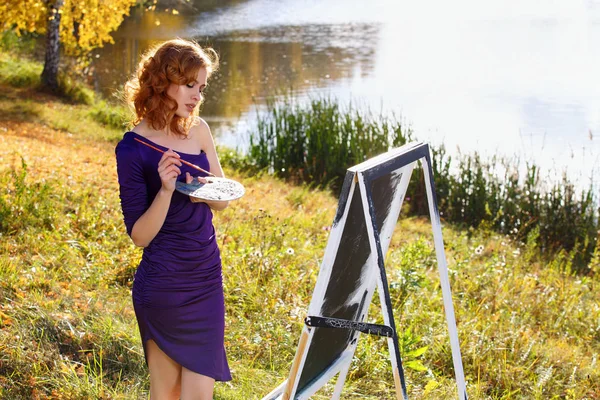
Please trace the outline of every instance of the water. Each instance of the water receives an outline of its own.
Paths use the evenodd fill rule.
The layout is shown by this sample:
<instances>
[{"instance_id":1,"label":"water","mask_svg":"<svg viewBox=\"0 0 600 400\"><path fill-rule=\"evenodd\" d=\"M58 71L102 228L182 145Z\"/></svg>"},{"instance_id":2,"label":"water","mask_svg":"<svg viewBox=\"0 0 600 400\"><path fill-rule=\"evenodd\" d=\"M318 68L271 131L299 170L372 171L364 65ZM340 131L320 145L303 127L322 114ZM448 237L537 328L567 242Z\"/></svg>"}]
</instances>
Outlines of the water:
<instances>
[{"instance_id":1,"label":"water","mask_svg":"<svg viewBox=\"0 0 600 400\"><path fill-rule=\"evenodd\" d=\"M600 24L600 0L509 0L492 4L471 0L448 2L433 0L414 2L394 0L351 1L347 0L257 0L216 2L196 0L197 10L183 9L176 15L162 8L129 18L115 35L115 44L100 50L96 65L96 86L106 93L119 86L134 69L140 53L156 42L177 36L190 37L215 47L222 57L221 69L211 82L202 114L212 127L218 142L243 149L247 146L247 133L268 96L279 91L291 91L302 100L321 95L332 96L376 112L393 113L411 127L418 139L435 144L444 143L451 153L478 151L484 155L505 154L535 160L552 180L566 170L570 178L586 186L592 178L598 183L600 174Z\"/></svg>"}]
</instances>

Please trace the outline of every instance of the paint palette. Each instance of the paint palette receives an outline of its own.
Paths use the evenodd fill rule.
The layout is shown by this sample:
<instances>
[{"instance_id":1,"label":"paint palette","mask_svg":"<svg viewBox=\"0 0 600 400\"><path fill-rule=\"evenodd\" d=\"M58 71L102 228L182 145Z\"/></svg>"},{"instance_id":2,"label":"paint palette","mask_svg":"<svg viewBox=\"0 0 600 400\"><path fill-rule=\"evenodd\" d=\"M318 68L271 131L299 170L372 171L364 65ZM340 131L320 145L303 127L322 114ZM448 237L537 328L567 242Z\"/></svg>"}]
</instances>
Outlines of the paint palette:
<instances>
[{"instance_id":1,"label":"paint palette","mask_svg":"<svg viewBox=\"0 0 600 400\"><path fill-rule=\"evenodd\" d=\"M234 180L218 177L206 177L206 183L202 183L195 179L192 183L188 183L177 181L176 186L177 191L195 198L210 201L229 201L241 198L244 194L245 190L242 184Z\"/></svg>"}]
</instances>

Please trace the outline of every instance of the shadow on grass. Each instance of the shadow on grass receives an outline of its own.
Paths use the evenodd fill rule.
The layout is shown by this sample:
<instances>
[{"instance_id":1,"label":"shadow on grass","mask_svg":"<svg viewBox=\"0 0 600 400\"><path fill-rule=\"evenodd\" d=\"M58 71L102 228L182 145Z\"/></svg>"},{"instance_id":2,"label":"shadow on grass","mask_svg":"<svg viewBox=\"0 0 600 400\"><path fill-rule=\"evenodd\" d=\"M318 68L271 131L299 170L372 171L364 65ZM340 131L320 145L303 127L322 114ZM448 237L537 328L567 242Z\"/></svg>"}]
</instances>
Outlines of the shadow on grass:
<instances>
[{"instance_id":1,"label":"shadow on grass","mask_svg":"<svg viewBox=\"0 0 600 400\"><path fill-rule=\"evenodd\" d=\"M0 96L0 121L30 122L39 119L41 112L40 106L28 100L16 102L8 102L9 99L1 95Z\"/></svg>"}]
</instances>

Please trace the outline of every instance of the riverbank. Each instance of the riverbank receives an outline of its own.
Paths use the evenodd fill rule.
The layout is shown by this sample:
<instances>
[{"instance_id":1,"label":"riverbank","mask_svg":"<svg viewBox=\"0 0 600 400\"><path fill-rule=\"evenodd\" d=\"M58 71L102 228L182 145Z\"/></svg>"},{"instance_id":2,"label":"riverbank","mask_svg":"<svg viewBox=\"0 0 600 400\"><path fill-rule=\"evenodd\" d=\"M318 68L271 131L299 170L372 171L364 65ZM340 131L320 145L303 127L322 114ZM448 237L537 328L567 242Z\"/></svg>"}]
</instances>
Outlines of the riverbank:
<instances>
[{"instance_id":1,"label":"riverbank","mask_svg":"<svg viewBox=\"0 0 600 400\"><path fill-rule=\"evenodd\" d=\"M103 127L90 116L90 106L74 104L27 89L1 85L0 90L0 298L0 397L14 399L56 398L69 399L141 399L147 396L148 381L130 297L131 278L142 251L131 244L121 221L113 149L123 130ZM547 262L534 242L522 243L484 229L461 229L446 223L444 233L469 397L475 399L600 398L600 373L596 362L600 351L599 302L600 268L596 254L586 275L573 275L568 251ZM336 194L288 184L262 173L250 175L231 167L227 150L220 149L227 176L243 181L248 193L223 212L216 213L215 224L223 257L227 318L226 345L235 380L216 386L215 399L259 399L287 377L312 293L337 203ZM388 272L410 397L429 399L454 398L456 390L428 219L403 218L397 228L388 253ZM393 397L393 382L385 341L362 336L342 396L346 399L380 399ZM376 301L369 313L373 322L381 321ZM325 399L333 386L328 386L314 398Z\"/></svg>"}]
</instances>

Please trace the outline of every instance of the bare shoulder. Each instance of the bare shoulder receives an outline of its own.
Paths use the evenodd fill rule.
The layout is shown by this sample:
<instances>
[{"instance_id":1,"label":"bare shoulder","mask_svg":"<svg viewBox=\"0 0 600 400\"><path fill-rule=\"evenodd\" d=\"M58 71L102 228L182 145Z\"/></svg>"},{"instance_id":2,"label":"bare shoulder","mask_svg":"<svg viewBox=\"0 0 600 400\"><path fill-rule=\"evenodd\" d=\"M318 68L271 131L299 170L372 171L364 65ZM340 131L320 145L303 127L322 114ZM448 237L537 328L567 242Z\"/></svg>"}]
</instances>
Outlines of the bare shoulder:
<instances>
[{"instance_id":1,"label":"bare shoulder","mask_svg":"<svg viewBox=\"0 0 600 400\"><path fill-rule=\"evenodd\" d=\"M210 134L210 130L209 126L205 120L199 117L196 117L192 125L191 130L193 130L201 134Z\"/></svg>"},{"instance_id":2,"label":"bare shoulder","mask_svg":"<svg viewBox=\"0 0 600 400\"><path fill-rule=\"evenodd\" d=\"M191 128L190 127L190 132L195 140L198 141L202 150L206 151L207 147L212 146L213 140L209 125L206 122L206 121L199 117L196 117Z\"/></svg>"}]
</instances>

